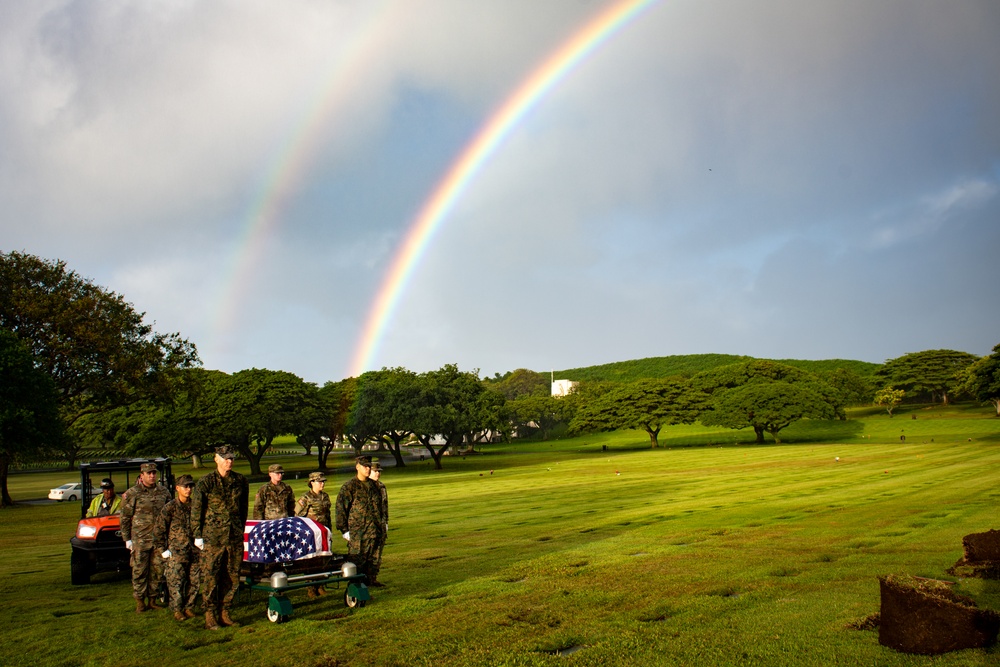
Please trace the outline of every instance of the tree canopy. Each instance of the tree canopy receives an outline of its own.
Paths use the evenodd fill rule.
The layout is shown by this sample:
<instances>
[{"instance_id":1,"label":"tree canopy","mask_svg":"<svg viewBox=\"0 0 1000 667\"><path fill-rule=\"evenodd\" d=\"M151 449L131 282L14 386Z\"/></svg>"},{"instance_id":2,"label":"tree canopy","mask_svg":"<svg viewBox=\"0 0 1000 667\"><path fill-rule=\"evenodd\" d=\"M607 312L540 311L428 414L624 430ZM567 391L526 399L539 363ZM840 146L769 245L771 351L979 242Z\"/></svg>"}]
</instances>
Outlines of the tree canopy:
<instances>
[{"instance_id":1,"label":"tree canopy","mask_svg":"<svg viewBox=\"0 0 1000 667\"><path fill-rule=\"evenodd\" d=\"M678 376L669 378L647 378L619 386L601 395L595 400L585 402L578 410L571 423L571 430L578 432L613 430L624 428L642 428L648 434L652 448L658 447L658 435L664 425L693 423L708 405L708 395L693 386L690 380Z\"/></svg>"},{"instance_id":2,"label":"tree canopy","mask_svg":"<svg viewBox=\"0 0 1000 667\"><path fill-rule=\"evenodd\" d=\"M10 465L16 461L29 459L42 451L55 448L63 434L58 414L58 397L54 383L46 373L38 368L26 346L13 333L0 328L0 506L6 507L12 505L13 501L8 491L7 481Z\"/></svg>"},{"instance_id":3,"label":"tree canopy","mask_svg":"<svg viewBox=\"0 0 1000 667\"><path fill-rule=\"evenodd\" d=\"M160 334L143 321L144 316L121 296L97 285L68 269L63 261L50 262L25 253L11 252L0 255L0 326L12 332L27 348L35 364L51 378L59 398L59 416L72 437L73 424L86 415L134 403L164 390L164 381L169 372L199 365L196 347L176 333ZM71 468L78 448L74 438L63 439Z\"/></svg>"},{"instance_id":4,"label":"tree canopy","mask_svg":"<svg viewBox=\"0 0 1000 667\"><path fill-rule=\"evenodd\" d=\"M876 376L884 383L906 391L908 395L919 394L929 394L932 401L940 400L944 404L948 404L950 394L961 385L958 376L963 370L978 360L976 356L969 353L945 349L909 353L888 361L876 372Z\"/></svg>"},{"instance_id":5,"label":"tree canopy","mask_svg":"<svg viewBox=\"0 0 1000 667\"><path fill-rule=\"evenodd\" d=\"M979 359L965 369L959 376L960 388L971 395L975 400L993 405L998 416L1000 416L1000 344L993 347L992 354Z\"/></svg>"}]
</instances>

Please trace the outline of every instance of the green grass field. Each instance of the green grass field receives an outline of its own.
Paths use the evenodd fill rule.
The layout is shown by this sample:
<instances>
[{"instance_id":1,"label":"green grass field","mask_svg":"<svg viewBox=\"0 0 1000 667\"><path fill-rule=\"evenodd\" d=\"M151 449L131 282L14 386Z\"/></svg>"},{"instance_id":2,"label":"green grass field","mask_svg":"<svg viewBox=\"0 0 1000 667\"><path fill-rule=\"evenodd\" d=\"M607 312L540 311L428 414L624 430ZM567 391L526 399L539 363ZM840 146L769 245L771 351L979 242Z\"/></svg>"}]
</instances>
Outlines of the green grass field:
<instances>
[{"instance_id":1,"label":"green grass field","mask_svg":"<svg viewBox=\"0 0 1000 667\"><path fill-rule=\"evenodd\" d=\"M628 432L525 445L489 445L478 455L445 458L443 472L423 461L383 475L390 494L391 528L382 577L387 584L364 609L347 610L336 595L313 601L302 590L291 594L296 610L288 624L272 625L264 616L265 598L259 595L234 610L241 627L210 634L197 620L177 624L166 611L135 615L128 580L105 574L83 588L69 584L69 542L80 510L76 504L22 506L0 512L0 599L9 619L0 644L0 665L87 665L194 664L327 666L349 665L997 665L1000 649L968 650L933 658L900 654L877 644L877 633L847 627L879 609L878 575L898 572L938 578L962 555L961 536L997 527L1000 421L981 414L926 410L889 419L876 413L843 422L803 422L786 430L782 445L733 445L753 435L691 427L665 429L659 450L650 450L644 433ZM962 580L955 587L985 607L1000 609L1000 581ZM313 461L289 456L280 461L309 470ZM328 482L332 494L347 477L342 475Z\"/></svg>"}]
</instances>

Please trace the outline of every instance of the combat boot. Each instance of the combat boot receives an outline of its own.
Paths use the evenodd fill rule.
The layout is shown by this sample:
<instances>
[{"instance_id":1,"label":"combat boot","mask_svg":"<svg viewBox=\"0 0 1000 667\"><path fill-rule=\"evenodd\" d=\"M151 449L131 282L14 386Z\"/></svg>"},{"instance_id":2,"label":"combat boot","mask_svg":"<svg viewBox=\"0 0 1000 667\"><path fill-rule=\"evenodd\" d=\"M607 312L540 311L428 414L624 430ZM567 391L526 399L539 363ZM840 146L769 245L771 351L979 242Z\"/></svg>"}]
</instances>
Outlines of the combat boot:
<instances>
[{"instance_id":1,"label":"combat boot","mask_svg":"<svg viewBox=\"0 0 1000 667\"><path fill-rule=\"evenodd\" d=\"M136 599L136 613L142 613L146 611L147 607L143 599Z\"/></svg>"},{"instance_id":2,"label":"combat boot","mask_svg":"<svg viewBox=\"0 0 1000 667\"><path fill-rule=\"evenodd\" d=\"M219 630L220 628L217 622L214 611L205 611L205 628L208 630Z\"/></svg>"},{"instance_id":3,"label":"combat boot","mask_svg":"<svg viewBox=\"0 0 1000 667\"><path fill-rule=\"evenodd\" d=\"M307 596L310 600L314 598L318 595L315 587L311 586L307 588Z\"/></svg>"},{"instance_id":4,"label":"combat boot","mask_svg":"<svg viewBox=\"0 0 1000 667\"><path fill-rule=\"evenodd\" d=\"M188 620L189 617L182 612L178 611L176 611L173 615L176 621L184 621Z\"/></svg>"},{"instance_id":5,"label":"combat boot","mask_svg":"<svg viewBox=\"0 0 1000 667\"><path fill-rule=\"evenodd\" d=\"M223 609L220 616L220 621L222 625L227 626L238 626L239 624L233 620L230 616L228 609Z\"/></svg>"},{"instance_id":6,"label":"combat boot","mask_svg":"<svg viewBox=\"0 0 1000 667\"><path fill-rule=\"evenodd\" d=\"M164 608L157 603L155 597L150 596L146 605L147 609L152 610L159 610Z\"/></svg>"},{"instance_id":7,"label":"combat boot","mask_svg":"<svg viewBox=\"0 0 1000 667\"><path fill-rule=\"evenodd\" d=\"M194 618L196 615L194 611L189 608L184 610L184 614L186 618L191 619L189 618Z\"/></svg>"},{"instance_id":8,"label":"combat boot","mask_svg":"<svg viewBox=\"0 0 1000 667\"><path fill-rule=\"evenodd\" d=\"M324 586L319 586L317 587L316 588L316 592L317 596L325 596L327 593Z\"/></svg>"}]
</instances>

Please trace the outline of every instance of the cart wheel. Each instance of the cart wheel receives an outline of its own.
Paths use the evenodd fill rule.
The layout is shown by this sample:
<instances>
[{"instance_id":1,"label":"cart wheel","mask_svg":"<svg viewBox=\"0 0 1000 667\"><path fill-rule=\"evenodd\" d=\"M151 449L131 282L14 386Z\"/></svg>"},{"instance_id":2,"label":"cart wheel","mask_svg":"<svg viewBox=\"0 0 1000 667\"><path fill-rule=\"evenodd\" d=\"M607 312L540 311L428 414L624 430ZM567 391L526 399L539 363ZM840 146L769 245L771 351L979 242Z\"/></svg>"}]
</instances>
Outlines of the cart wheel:
<instances>
[{"instance_id":1,"label":"cart wheel","mask_svg":"<svg viewBox=\"0 0 1000 667\"><path fill-rule=\"evenodd\" d=\"M366 600L360 600L356 597L351 595L350 594L349 590L345 591L344 602L346 607L353 608L360 608L366 605Z\"/></svg>"},{"instance_id":2,"label":"cart wheel","mask_svg":"<svg viewBox=\"0 0 1000 667\"><path fill-rule=\"evenodd\" d=\"M273 623L283 623L288 620L288 616L281 614L276 610L268 608L266 613L269 621Z\"/></svg>"}]
</instances>

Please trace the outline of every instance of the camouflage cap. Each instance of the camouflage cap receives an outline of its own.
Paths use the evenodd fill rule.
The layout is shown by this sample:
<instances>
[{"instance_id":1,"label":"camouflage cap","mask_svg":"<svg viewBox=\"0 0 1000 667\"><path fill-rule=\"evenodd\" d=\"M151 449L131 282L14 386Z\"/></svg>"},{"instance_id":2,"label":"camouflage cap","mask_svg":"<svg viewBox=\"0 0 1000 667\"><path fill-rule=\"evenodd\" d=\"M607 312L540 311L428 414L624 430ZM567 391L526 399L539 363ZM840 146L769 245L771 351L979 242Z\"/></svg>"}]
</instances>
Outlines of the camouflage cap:
<instances>
[{"instance_id":1,"label":"camouflage cap","mask_svg":"<svg viewBox=\"0 0 1000 667\"><path fill-rule=\"evenodd\" d=\"M140 468L141 473L153 472L157 472L157 467L155 463L142 463Z\"/></svg>"},{"instance_id":2,"label":"camouflage cap","mask_svg":"<svg viewBox=\"0 0 1000 667\"><path fill-rule=\"evenodd\" d=\"M271 464L268 469L268 473L284 473L284 470L281 464Z\"/></svg>"},{"instance_id":3,"label":"camouflage cap","mask_svg":"<svg viewBox=\"0 0 1000 667\"><path fill-rule=\"evenodd\" d=\"M236 459L236 453L235 448L229 445L224 445L215 448L215 454L220 457L226 459Z\"/></svg>"},{"instance_id":4,"label":"camouflage cap","mask_svg":"<svg viewBox=\"0 0 1000 667\"><path fill-rule=\"evenodd\" d=\"M324 472L317 471L310 473L309 478L309 483L320 481L325 482L326 478Z\"/></svg>"},{"instance_id":5,"label":"camouflage cap","mask_svg":"<svg viewBox=\"0 0 1000 667\"><path fill-rule=\"evenodd\" d=\"M361 465L370 467L372 464L371 457L366 455L362 456L358 456L356 459L356 463Z\"/></svg>"},{"instance_id":6,"label":"camouflage cap","mask_svg":"<svg viewBox=\"0 0 1000 667\"><path fill-rule=\"evenodd\" d=\"M188 474L184 474L177 478L175 482L175 486L194 486L194 480L192 476Z\"/></svg>"},{"instance_id":7,"label":"camouflage cap","mask_svg":"<svg viewBox=\"0 0 1000 667\"><path fill-rule=\"evenodd\" d=\"M372 462L372 471L374 472L378 471L379 472L383 470L383 468L378 460L377 459Z\"/></svg>"},{"instance_id":8,"label":"camouflage cap","mask_svg":"<svg viewBox=\"0 0 1000 667\"><path fill-rule=\"evenodd\" d=\"M114 489L114 482L109 478L102 479L100 484L100 488L104 489L109 488Z\"/></svg>"}]
</instances>

